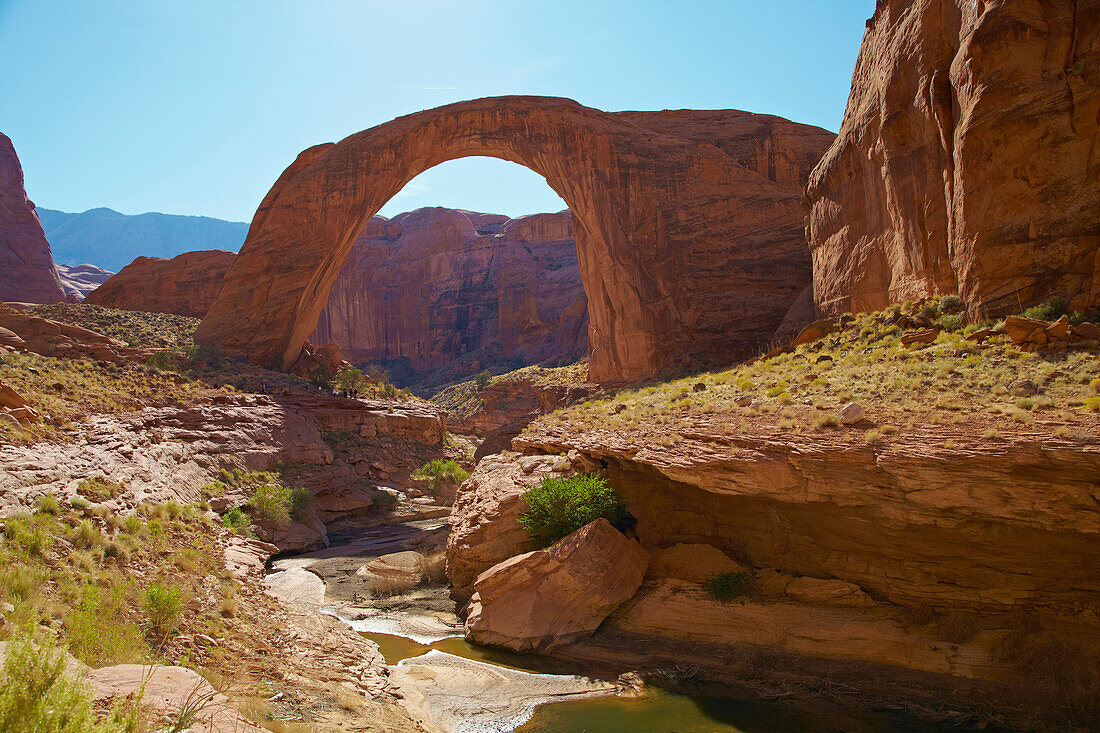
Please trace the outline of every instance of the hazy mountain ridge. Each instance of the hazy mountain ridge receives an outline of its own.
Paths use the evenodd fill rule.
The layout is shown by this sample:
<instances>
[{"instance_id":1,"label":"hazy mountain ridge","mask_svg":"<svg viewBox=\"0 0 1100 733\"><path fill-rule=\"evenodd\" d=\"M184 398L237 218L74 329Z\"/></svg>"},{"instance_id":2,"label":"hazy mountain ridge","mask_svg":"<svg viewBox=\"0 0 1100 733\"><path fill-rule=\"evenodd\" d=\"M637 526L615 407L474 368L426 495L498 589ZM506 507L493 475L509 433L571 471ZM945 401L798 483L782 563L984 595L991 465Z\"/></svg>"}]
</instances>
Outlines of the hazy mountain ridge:
<instances>
[{"instance_id":1,"label":"hazy mountain ridge","mask_svg":"<svg viewBox=\"0 0 1100 733\"><path fill-rule=\"evenodd\" d=\"M80 213L70 213L39 207L37 211L55 260L59 264L75 265L90 263L116 272L139 256L170 258L187 251L217 249L237 251L243 243L249 226L248 222L235 222L201 216L176 215L153 212L136 215L126 215L105 207L96 208Z\"/></svg>"}]
</instances>

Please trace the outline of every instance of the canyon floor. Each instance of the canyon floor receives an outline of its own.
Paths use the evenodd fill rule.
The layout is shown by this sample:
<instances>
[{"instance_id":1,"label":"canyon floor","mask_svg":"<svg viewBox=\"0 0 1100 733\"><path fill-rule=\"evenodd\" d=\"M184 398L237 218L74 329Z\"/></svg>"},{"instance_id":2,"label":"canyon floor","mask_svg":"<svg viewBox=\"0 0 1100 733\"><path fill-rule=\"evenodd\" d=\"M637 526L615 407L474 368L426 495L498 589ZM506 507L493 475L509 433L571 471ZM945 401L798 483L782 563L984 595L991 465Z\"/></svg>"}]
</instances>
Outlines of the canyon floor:
<instances>
[{"instance_id":1,"label":"canyon floor","mask_svg":"<svg viewBox=\"0 0 1100 733\"><path fill-rule=\"evenodd\" d=\"M815 324L795 345L723 371L611 390L586 383L583 366L526 369L448 390L432 404L376 384L357 400L323 394L301 379L200 350L191 341L195 320L75 305L0 312L4 417L0 439L4 638L46 640L84 668L101 716L130 704L143 678L129 664L180 676L163 699L135 707L149 726L179 714L191 689L208 691L204 730L461 730L468 722L522 724L538 702L635 692L647 684L700 694L780 701L789 709L902 715L904 725L1079 728L1095 718L1099 644L1096 487L1100 482L1100 367L1095 342L1050 319L1053 335L1041 345L1014 332L1014 322L962 327L927 302ZM607 475L636 521L633 534L652 557L643 585L590 638L555 649L532 673L460 641L464 601L478 573L529 548L513 527L521 493L545 477L592 471ZM717 600L705 588L713 557L746 573L746 591L733 602ZM452 460L474 472L455 499L455 483L429 481L420 469L433 460ZM481 433L509 432L512 449L473 461L479 438L451 432L459 427ZM413 640L416 658L388 659L392 636ZM850 729L883 730L880 719Z\"/></svg>"}]
</instances>

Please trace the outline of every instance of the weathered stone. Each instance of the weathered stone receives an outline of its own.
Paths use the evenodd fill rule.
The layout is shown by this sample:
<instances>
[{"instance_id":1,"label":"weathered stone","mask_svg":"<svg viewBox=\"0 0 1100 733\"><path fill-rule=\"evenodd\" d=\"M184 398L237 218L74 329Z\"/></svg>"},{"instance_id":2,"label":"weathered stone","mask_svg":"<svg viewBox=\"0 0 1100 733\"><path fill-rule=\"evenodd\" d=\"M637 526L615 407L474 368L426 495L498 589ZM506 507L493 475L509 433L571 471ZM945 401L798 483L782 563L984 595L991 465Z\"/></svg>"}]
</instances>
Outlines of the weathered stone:
<instances>
[{"instance_id":1,"label":"weathered stone","mask_svg":"<svg viewBox=\"0 0 1100 733\"><path fill-rule=\"evenodd\" d=\"M864 418L865 414L864 409L857 403L852 402L844 406L839 413L839 419L842 424L847 425L851 425L859 422Z\"/></svg>"},{"instance_id":2,"label":"weathered stone","mask_svg":"<svg viewBox=\"0 0 1100 733\"><path fill-rule=\"evenodd\" d=\"M607 114L561 98L505 97L468 101L403 117L334 143L311 147L284 171L259 208L246 241L216 301L196 333L197 340L263 363L293 364L313 329L362 226L405 182L424 170L454 157L477 154L501 157L535 169L569 203L574 219L580 269L589 305L590 376L596 381L630 380L689 365L726 364L769 338L809 281L809 266L802 229L800 177L807 161L828 143L829 133L775 118L728 111Z\"/></svg>"},{"instance_id":3,"label":"weathered stone","mask_svg":"<svg viewBox=\"0 0 1100 733\"><path fill-rule=\"evenodd\" d=\"M220 250L208 250L183 253L172 259L153 257L139 257L86 296L85 302L111 308L160 313L171 313L200 318L205 315L221 286L222 281L236 255L231 252Z\"/></svg>"},{"instance_id":4,"label":"weathered stone","mask_svg":"<svg viewBox=\"0 0 1100 733\"><path fill-rule=\"evenodd\" d=\"M1014 394L1020 396L1031 396L1037 394L1038 390L1035 384L1029 379L1017 379L1009 385L1009 390Z\"/></svg>"},{"instance_id":5,"label":"weathered stone","mask_svg":"<svg viewBox=\"0 0 1100 733\"><path fill-rule=\"evenodd\" d=\"M786 595L799 602L832 605L861 606L874 606L874 601L855 584L835 579L822 579L807 577L799 577L786 584L784 591Z\"/></svg>"},{"instance_id":6,"label":"weathered stone","mask_svg":"<svg viewBox=\"0 0 1100 733\"><path fill-rule=\"evenodd\" d=\"M12 142L7 136L0 134L0 301L12 301L34 303L59 303L66 299L52 256L50 248L35 210L35 205L27 198L22 170Z\"/></svg>"},{"instance_id":7,"label":"weathered stone","mask_svg":"<svg viewBox=\"0 0 1100 733\"><path fill-rule=\"evenodd\" d=\"M1100 301L1100 258L1096 257L1100 224L1100 197L1094 153L1100 120L1100 53L1092 39L1100 37L1100 13L1057 0L879 0L863 40L840 133L814 171L806 190L810 209L807 234L814 261L814 296L823 314L881 309L892 303L934 294L960 294L972 315L986 317L1010 313L1053 296L1068 296L1071 307L1083 311Z\"/></svg>"},{"instance_id":8,"label":"weathered stone","mask_svg":"<svg viewBox=\"0 0 1100 733\"><path fill-rule=\"evenodd\" d=\"M504 647L518 651L544 651L590 636L610 613L635 593L641 584L649 561L648 555L637 542L628 539L601 518L583 527L550 548L517 556L492 567L478 577L465 625L466 638L475 643Z\"/></svg>"},{"instance_id":9,"label":"weathered stone","mask_svg":"<svg viewBox=\"0 0 1100 733\"><path fill-rule=\"evenodd\" d=\"M84 264L72 266L57 264L56 266L67 300L74 302L83 301L87 295L112 277L115 273L100 267L89 264Z\"/></svg>"},{"instance_id":10,"label":"weathered stone","mask_svg":"<svg viewBox=\"0 0 1100 733\"><path fill-rule=\"evenodd\" d=\"M690 544L680 543L667 548L652 551L647 577L668 577L702 583L721 573L742 572L745 568L731 559L719 549L707 544Z\"/></svg>"},{"instance_id":11,"label":"weathered stone","mask_svg":"<svg viewBox=\"0 0 1100 733\"><path fill-rule=\"evenodd\" d=\"M939 333L938 327L921 330L902 333L901 342L903 346L908 346L914 344L934 343Z\"/></svg>"},{"instance_id":12,"label":"weathered stone","mask_svg":"<svg viewBox=\"0 0 1100 733\"><path fill-rule=\"evenodd\" d=\"M11 408L19 408L27 405L26 401L17 391L7 384L0 382L0 406Z\"/></svg>"}]
</instances>

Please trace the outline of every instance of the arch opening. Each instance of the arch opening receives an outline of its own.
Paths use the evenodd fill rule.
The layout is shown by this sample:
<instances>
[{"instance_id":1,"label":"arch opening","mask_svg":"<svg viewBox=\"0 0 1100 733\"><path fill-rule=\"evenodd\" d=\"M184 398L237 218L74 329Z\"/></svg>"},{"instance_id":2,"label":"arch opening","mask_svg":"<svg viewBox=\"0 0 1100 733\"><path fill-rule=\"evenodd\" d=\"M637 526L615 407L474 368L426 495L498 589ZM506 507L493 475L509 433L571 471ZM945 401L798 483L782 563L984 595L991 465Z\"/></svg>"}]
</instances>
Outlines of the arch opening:
<instances>
[{"instance_id":1,"label":"arch opening","mask_svg":"<svg viewBox=\"0 0 1100 733\"><path fill-rule=\"evenodd\" d=\"M308 342L319 345L335 341L345 359L363 367L380 366L394 384L425 394L486 369L496 374L536 363L552 366L571 364L588 355L587 301L581 280L570 210L539 175L515 164L490 158L466 158L444 163L415 177L370 220L356 239Z\"/></svg>"},{"instance_id":2,"label":"arch opening","mask_svg":"<svg viewBox=\"0 0 1100 733\"><path fill-rule=\"evenodd\" d=\"M462 102L406 116L335 142L306 149L283 173L258 208L246 240L213 305L196 333L196 339L265 364L288 365L297 360L357 237L369 220L415 176L445 161L472 156L488 156L516 163L539 173L572 210L577 254L589 312L589 378L604 383L633 381L692 367L716 366L753 353L771 338L789 308L810 282L810 260L802 230L801 185L817 157L789 154L814 129L776 118L729 110L710 112L605 113L561 98L501 97Z\"/></svg>"}]
</instances>

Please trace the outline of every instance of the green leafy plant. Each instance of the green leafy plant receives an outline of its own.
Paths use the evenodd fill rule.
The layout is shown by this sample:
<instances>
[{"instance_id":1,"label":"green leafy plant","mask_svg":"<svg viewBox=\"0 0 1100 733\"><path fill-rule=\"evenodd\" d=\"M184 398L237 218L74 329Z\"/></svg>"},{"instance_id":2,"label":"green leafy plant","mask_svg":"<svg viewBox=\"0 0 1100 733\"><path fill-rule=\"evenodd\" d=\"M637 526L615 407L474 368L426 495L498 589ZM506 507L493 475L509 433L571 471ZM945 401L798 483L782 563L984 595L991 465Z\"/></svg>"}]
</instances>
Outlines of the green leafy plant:
<instances>
[{"instance_id":1,"label":"green leafy plant","mask_svg":"<svg viewBox=\"0 0 1100 733\"><path fill-rule=\"evenodd\" d=\"M965 304L961 297L954 295L948 295L941 299L938 306L939 312L945 314L953 314L958 313L964 309Z\"/></svg>"},{"instance_id":2,"label":"green leafy plant","mask_svg":"<svg viewBox=\"0 0 1100 733\"><path fill-rule=\"evenodd\" d=\"M247 503L254 519L274 526L285 524L307 504L311 496L307 490L301 487L287 487L274 482L260 484Z\"/></svg>"},{"instance_id":3,"label":"green leafy plant","mask_svg":"<svg viewBox=\"0 0 1100 733\"><path fill-rule=\"evenodd\" d=\"M320 365L310 372L308 379L309 383L315 387L319 387L323 389L332 389L334 383L337 376L333 369L325 365Z\"/></svg>"},{"instance_id":4,"label":"green leafy plant","mask_svg":"<svg viewBox=\"0 0 1100 733\"><path fill-rule=\"evenodd\" d=\"M488 370L484 370L476 375L474 379L475 387L479 392L484 390L490 383L492 374Z\"/></svg>"},{"instance_id":5,"label":"green leafy plant","mask_svg":"<svg viewBox=\"0 0 1100 733\"><path fill-rule=\"evenodd\" d=\"M336 377L336 381L338 388L349 392L361 389L365 384L363 372L359 369L349 364L343 366L338 373Z\"/></svg>"},{"instance_id":6,"label":"green leafy plant","mask_svg":"<svg viewBox=\"0 0 1100 733\"><path fill-rule=\"evenodd\" d=\"M104 589L92 585L84 587L75 606L65 617L64 622L70 650L81 661L94 667L142 661L148 655L149 651L139 628L126 617L127 597L126 588L121 586Z\"/></svg>"},{"instance_id":7,"label":"green leafy plant","mask_svg":"<svg viewBox=\"0 0 1100 733\"><path fill-rule=\"evenodd\" d=\"M1068 303L1065 298L1059 297L1055 297L1042 304L1031 307L1025 310L1022 315L1027 318L1051 321L1055 320L1067 313Z\"/></svg>"},{"instance_id":8,"label":"green leafy plant","mask_svg":"<svg viewBox=\"0 0 1100 733\"><path fill-rule=\"evenodd\" d=\"M622 516L623 508L613 488L608 485L605 479L595 474L582 474L563 478L546 477L535 487L526 492L522 498L528 509L520 516L519 521L528 531L534 541L541 547L548 546L595 520L602 517L614 522Z\"/></svg>"},{"instance_id":9,"label":"green leafy plant","mask_svg":"<svg viewBox=\"0 0 1100 733\"><path fill-rule=\"evenodd\" d=\"M743 594L747 586L748 576L748 571L731 571L714 575L706 581L705 587L714 598L724 602L731 600Z\"/></svg>"},{"instance_id":10,"label":"green leafy plant","mask_svg":"<svg viewBox=\"0 0 1100 733\"><path fill-rule=\"evenodd\" d=\"M233 507L226 512L222 517L222 521L223 525L235 533L241 533L242 530L247 528L250 522L248 515L243 512L239 507Z\"/></svg>"},{"instance_id":11,"label":"green leafy plant","mask_svg":"<svg viewBox=\"0 0 1100 733\"><path fill-rule=\"evenodd\" d=\"M961 330L963 326L963 319L962 315L944 315L937 320L936 323L942 330L950 332L955 332Z\"/></svg>"},{"instance_id":12,"label":"green leafy plant","mask_svg":"<svg viewBox=\"0 0 1100 733\"><path fill-rule=\"evenodd\" d=\"M414 476L428 481L429 491L436 492L445 481L450 481L455 484L460 484L468 477L469 473L453 460L438 459L429 462L416 472Z\"/></svg>"},{"instance_id":13,"label":"green leafy plant","mask_svg":"<svg viewBox=\"0 0 1100 733\"><path fill-rule=\"evenodd\" d=\"M181 615L183 608L182 592L174 586L163 586L158 583L153 583L146 591L144 603L144 609L148 618L151 630L158 637L164 637L172 630Z\"/></svg>"}]
</instances>

